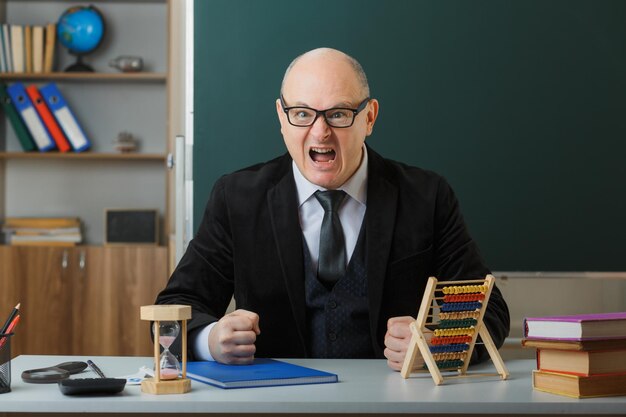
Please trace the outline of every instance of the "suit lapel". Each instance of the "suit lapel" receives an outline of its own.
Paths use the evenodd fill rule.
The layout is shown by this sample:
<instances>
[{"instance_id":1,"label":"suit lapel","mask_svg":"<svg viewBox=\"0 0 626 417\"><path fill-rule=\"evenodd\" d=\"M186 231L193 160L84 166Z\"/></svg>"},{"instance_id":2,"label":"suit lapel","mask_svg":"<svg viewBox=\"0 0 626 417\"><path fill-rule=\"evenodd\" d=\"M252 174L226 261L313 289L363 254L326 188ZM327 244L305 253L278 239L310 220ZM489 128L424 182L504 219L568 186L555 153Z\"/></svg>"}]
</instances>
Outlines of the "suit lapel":
<instances>
[{"instance_id":1,"label":"suit lapel","mask_svg":"<svg viewBox=\"0 0 626 417\"><path fill-rule=\"evenodd\" d=\"M397 202L397 187L385 178L382 158L368 147L368 157L369 161L368 174L368 190L366 219L367 247L367 274L371 332L375 348L378 349L377 338L377 330L379 326L381 304L385 277L395 224L395 218Z\"/></svg>"},{"instance_id":2,"label":"suit lapel","mask_svg":"<svg viewBox=\"0 0 626 417\"><path fill-rule=\"evenodd\" d=\"M283 276L288 293L298 332L304 350L306 350L306 314L303 259L303 239L298 216L298 212L296 188L290 166L290 170L268 193L268 204L274 238L277 248Z\"/></svg>"}]
</instances>

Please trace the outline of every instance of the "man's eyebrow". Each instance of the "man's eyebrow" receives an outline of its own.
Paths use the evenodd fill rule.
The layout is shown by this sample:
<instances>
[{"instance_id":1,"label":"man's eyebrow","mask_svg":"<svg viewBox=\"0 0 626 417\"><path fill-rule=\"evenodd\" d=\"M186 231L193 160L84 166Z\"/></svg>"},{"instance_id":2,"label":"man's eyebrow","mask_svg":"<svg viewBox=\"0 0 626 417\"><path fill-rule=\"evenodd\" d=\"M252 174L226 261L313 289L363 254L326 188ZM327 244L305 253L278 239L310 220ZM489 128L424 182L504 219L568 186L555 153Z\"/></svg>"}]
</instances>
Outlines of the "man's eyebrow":
<instances>
[{"instance_id":1,"label":"man's eyebrow","mask_svg":"<svg viewBox=\"0 0 626 417\"><path fill-rule=\"evenodd\" d=\"M325 109L316 109L319 110L327 110L337 108L348 108L350 109L354 107L353 103L347 102L340 102L338 103L337 103L332 106ZM304 102L300 101L298 101L293 104L289 106L292 107L304 107L313 108L313 107Z\"/></svg>"},{"instance_id":2,"label":"man's eyebrow","mask_svg":"<svg viewBox=\"0 0 626 417\"><path fill-rule=\"evenodd\" d=\"M341 102L336 104L331 108L353 108L353 107L352 103L348 102Z\"/></svg>"}]
</instances>

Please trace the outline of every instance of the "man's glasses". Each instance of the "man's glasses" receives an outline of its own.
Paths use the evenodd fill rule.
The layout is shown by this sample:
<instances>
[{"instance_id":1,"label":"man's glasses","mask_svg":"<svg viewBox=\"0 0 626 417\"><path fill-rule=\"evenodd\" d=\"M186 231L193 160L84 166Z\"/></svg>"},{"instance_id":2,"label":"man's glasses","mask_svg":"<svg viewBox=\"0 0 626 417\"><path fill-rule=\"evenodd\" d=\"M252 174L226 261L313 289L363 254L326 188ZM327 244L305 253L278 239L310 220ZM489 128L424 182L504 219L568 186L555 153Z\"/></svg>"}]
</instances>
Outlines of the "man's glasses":
<instances>
[{"instance_id":1,"label":"man's glasses","mask_svg":"<svg viewBox=\"0 0 626 417\"><path fill-rule=\"evenodd\" d=\"M322 115L329 126L337 128L347 128L352 126L355 118L366 106L370 99L369 97L362 101L356 109L339 107L322 110L317 110L309 107L299 106L287 107L281 94L280 101L283 110L286 114L290 124L299 127L307 127L313 125L319 116Z\"/></svg>"}]
</instances>

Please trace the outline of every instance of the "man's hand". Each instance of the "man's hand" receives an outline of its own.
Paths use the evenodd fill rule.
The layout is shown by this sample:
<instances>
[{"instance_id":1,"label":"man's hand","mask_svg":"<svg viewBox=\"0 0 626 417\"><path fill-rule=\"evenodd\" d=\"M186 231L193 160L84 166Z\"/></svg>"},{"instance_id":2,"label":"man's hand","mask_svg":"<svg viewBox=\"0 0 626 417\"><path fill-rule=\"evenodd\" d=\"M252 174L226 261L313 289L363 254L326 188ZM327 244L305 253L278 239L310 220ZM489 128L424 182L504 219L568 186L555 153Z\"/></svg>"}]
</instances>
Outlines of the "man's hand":
<instances>
[{"instance_id":1,"label":"man's hand","mask_svg":"<svg viewBox=\"0 0 626 417\"><path fill-rule=\"evenodd\" d=\"M256 337L260 334L259 321L259 317L256 313L241 309L239 309L221 318L211 330L209 334L209 349L212 356L216 361L227 364L248 364L252 362L256 349L255 345Z\"/></svg>"},{"instance_id":2,"label":"man's hand","mask_svg":"<svg viewBox=\"0 0 626 417\"><path fill-rule=\"evenodd\" d=\"M409 325L415 321L415 318L408 316L401 317L393 317L388 320L387 327L387 332L384 339L385 347L384 354L387 359L388 366L395 371L401 371L412 335ZM418 350L418 356L415 361L414 368L422 367L424 362Z\"/></svg>"}]
</instances>

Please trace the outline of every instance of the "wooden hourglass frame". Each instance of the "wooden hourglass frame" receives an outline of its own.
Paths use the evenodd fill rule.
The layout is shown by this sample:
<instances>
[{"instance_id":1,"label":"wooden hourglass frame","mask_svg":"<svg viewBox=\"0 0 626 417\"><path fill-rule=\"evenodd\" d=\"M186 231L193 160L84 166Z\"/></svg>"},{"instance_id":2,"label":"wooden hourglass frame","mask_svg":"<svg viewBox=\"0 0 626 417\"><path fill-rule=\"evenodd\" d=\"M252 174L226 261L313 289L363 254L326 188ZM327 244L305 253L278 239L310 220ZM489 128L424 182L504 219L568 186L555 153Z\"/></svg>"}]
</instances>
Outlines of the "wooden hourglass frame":
<instances>
[{"instance_id":1,"label":"wooden hourglass frame","mask_svg":"<svg viewBox=\"0 0 626 417\"><path fill-rule=\"evenodd\" d=\"M412 336L401 372L403 378L407 379L414 370L415 360L420 352L436 385L441 385L444 381L441 371L454 372L458 374L445 377L500 375L501 379L507 379L509 374L483 320L484 315L495 280L491 274L482 280L446 281L439 283L435 277L429 277L417 318L410 326ZM467 374L467 368L479 334L497 370L497 374Z\"/></svg>"},{"instance_id":2,"label":"wooden hourglass frame","mask_svg":"<svg viewBox=\"0 0 626 417\"><path fill-rule=\"evenodd\" d=\"M155 373L154 378L147 378L142 381L141 386L142 392L153 394L181 394L191 391L191 382L186 376L187 354L187 320L191 318L191 307L180 305L149 305L151 306L141 306L140 311L141 320L148 320L154 322L154 353ZM182 353L182 376L172 380L164 380L161 378L160 359L160 325L162 321L181 321Z\"/></svg>"}]
</instances>

